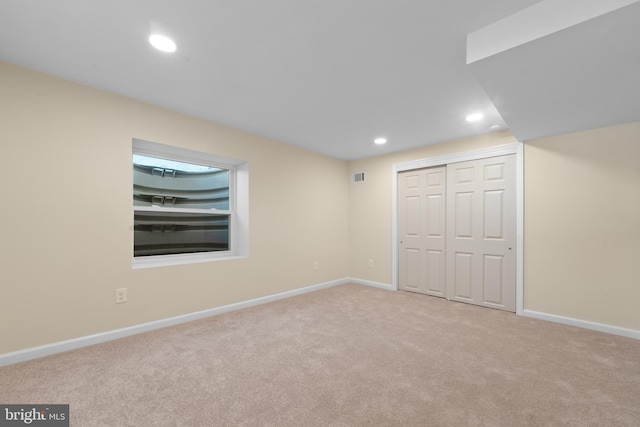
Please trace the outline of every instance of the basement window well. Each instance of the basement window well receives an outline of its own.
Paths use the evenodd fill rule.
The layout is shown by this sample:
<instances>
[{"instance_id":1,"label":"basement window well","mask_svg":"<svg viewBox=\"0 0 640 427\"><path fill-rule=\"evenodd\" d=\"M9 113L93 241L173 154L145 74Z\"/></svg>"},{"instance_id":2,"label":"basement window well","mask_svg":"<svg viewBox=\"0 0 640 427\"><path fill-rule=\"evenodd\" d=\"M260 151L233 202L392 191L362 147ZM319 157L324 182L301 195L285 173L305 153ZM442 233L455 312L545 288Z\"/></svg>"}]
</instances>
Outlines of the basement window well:
<instances>
[{"instance_id":1,"label":"basement window well","mask_svg":"<svg viewBox=\"0 0 640 427\"><path fill-rule=\"evenodd\" d=\"M133 268L208 261L224 259L246 255L248 228L248 168L246 162L135 139L133 143Z\"/></svg>"}]
</instances>

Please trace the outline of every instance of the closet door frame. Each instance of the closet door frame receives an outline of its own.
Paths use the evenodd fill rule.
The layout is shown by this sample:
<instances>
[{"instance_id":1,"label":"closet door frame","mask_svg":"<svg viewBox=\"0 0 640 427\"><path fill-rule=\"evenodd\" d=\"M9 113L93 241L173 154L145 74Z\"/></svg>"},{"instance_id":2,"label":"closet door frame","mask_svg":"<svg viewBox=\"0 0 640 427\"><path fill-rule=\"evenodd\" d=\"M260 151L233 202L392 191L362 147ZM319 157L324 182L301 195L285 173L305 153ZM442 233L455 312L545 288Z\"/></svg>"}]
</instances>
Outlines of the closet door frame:
<instances>
[{"instance_id":1,"label":"closet door frame","mask_svg":"<svg viewBox=\"0 0 640 427\"><path fill-rule=\"evenodd\" d=\"M523 228L524 176L523 142L502 145L426 158L393 164L392 183L392 289L398 290L399 243L398 202L398 172L416 169L447 165L447 164L513 154L516 155L516 273L516 315L523 315L524 261Z\"/></svg>"}]
</instances>

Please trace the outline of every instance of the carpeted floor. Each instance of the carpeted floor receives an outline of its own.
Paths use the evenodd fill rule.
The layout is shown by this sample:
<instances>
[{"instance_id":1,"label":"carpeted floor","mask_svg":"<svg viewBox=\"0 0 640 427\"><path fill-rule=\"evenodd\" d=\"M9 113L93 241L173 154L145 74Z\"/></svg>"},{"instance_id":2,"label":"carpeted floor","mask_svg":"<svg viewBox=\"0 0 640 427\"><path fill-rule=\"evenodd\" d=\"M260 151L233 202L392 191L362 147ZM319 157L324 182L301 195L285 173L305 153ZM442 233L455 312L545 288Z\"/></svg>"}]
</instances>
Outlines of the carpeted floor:
<instances>
[{"instance_id":1,"label":"carpeted floor","mask_svg":"<svg viewBox=\"0 0 640 427\"><path fill-rule=\"evenodd\" d=\"M395 292L349 284L15 365L0 368L0 403L70 403L71 426L541 426L640 426L640 341L521 317L508 313L405 292Z\"/></svg>"}]
</instances>

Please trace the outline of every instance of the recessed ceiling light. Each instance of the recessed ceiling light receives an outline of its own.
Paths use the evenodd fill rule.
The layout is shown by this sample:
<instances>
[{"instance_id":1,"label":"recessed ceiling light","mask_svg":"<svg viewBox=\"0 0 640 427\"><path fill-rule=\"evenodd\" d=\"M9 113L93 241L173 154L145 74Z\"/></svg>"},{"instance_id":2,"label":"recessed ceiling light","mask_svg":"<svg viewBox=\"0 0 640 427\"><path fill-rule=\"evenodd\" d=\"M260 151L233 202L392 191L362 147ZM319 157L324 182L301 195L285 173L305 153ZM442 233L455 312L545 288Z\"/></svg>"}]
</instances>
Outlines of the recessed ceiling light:
<instances>
[{"instance_id":1,"label":"recessed ceiling light","mask_svg":"<svg viewBox=\"0 0 640 427\"><path fill-rule=\"evenodd\" d=\"M491 131L495 131L501 129L502 127L502 125L497 123L496 124L492 124L489 128Z\"/></svg>"},{"instance_id":2,"label":"recessed ceiling light","mask_svg":"<svg viewBox=\"0 0 640 427\"><path fill-rule=\"evenodd\" d=\"M466 118L467 121L472 122L478 121L482 119L484 117L482 113L475 113L468 115Z\"/></svg>"},{"instance_id":3,"label":"recessed ceiling light","mask_svg":"<svg viewBox=\"0 0 640 427\"><path fill-rule=\"evenodd\" d=\"M378 138L374 139L374 143L378 145L381 145L386 143L388 139L381 137Z\"/></svg>"},{"instance_id":4,"label":"recessed ceiling light","mask_svg":"<svg viewBox=\"0 0 640 427\"><path fill-rule=\"evenodd\" d=\"M155 47L155 48L164 52L175 52L177 48L175 42L167 37L158 34L154 34L149 37L149 41L151 45Z\"/></svg>"}]
</instances>

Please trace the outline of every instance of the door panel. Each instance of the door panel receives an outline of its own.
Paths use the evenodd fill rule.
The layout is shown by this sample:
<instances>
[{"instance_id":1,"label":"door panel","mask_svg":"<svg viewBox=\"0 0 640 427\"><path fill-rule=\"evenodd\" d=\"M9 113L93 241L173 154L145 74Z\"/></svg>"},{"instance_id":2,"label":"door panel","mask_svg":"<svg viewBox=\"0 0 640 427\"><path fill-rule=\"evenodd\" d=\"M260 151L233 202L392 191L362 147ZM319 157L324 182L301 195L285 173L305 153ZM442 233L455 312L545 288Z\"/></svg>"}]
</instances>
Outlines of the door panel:
<instances>
[{"instance_id":1,"label":"door panel","mask_svg":"<svg viewBox=\"0 0 640 427\"><path fill-rule=\"evenodd\" d=\"M399 289L444 297L446 289L445 275L446 205L446 167L441 167L431 168L402 172L398 174L398 205L400 242L399 247Z\"/></svg>"},{"instance_id":2,"label":"door panel","mask_svg":"<svg viewBox=\"0 0 640 427\"><path fill-rule=\"evenodd\" d=\"M484 166L484 177L485 181L497 181L504 180L505 176L504 175L504 164L500 163L495 164L488 164Z\"/></svg>"},{"instance_id":3,"label":"door panel","mask_svg":"<svg viewBox=\"0 0 640 427\"><path fill-rule=\"evenodd\" d=\"M473 268L472 264L473 258L473 253L468 253L456 252L453 261L454 264L452 280L453 284L453 298L449 299L467 300L468 301L472 299L473 292L472 291L472 284Z\"/></svg>"},{"instance_id":4,"label":"door panel","mask_svg":"<svg viewBox=\"0 0 640 427\"><path fill-rule=\"evenodd\" d=\"M494 304L504 304L503 298L504 292L503 286L504 284L503 280L504 276L503 261L504 257L492 255L484 255L483 276L483 302Z\"/></svg>"},{"instance_id":5,"label":"door panel","mask_svg":"<svg viewBox=\"0 0 640 427\"><path fill-rule=\"evenodd\" d=\"M461 167L455 169L455 184L473 183L474 179L474 167Z\"/></svg>"},{"instance_id":6,"label":"door panel","mask_svg":"<svg viewBox=\"0 0 640 427\"><path fill-rule=\"evenodd\" d=\"M504 220L503 216L505 207L504 206L504 191L502 190L484 191L484 211L483 215L484 221L484 239L504 239L504 232L503 228L504 224Z\"/></svg>"},{"instance_id":7,"label":"door panel","mask_svg":"<svg viewBox=\"0 0 640 427\"><path fill-rule=\"evenodd\" d=\"M428 195L426 198L427 211L426 226L426 230L427 236L444 239L445 237L444 217L445 205L444 195L440 194L436 195Z\"/></svg>"},{"instance_id":8,"label":"door panel","mask_svg":"<svg viewBox=\"0 0 640 427\"><path fill-rule=\"evenodd\" d=\"M515 156L509 155L447 165L447 210L446 293L447 298L489 307L511 311L515 310Z\"/></svg>"},{"instance_id":9,"label":"door panel","mask_svg":"<svg viewBox=\"0 0 640 427\"><path fill-rule=\"evenodd\" d=\"M444 251L438 250L427 250L426 256L427 286L426 287L427 293L438 294L444 294L444 286L445 282L444 277L445 256Z\"/></svg>"},{"instance_id":10,"label":"door panel","mask_svg":"<svg viewBox=\"0 0 640 427\"><path fill-rule=\"evenodd\" d=\"M406 264L406 286L407 290L419 291L420 287L420 250L412 248L407 248L405 254L407 263Z\"/></svg>"},{"instance_id":11,"label":"door panel","mask_svg":"<svg viewBox=\"0 0 640 427\"><path fill-rule=\"evenodd\" d=\"M420 234L420 225L419 221L420 215L420 200L418 196L411 196L406 198L406 225L407 227L406 234L417 238Z\"/></svg>"},{"instance_id":12,"label":"door panel","mask_svg":"<svg viewBox=\"0 0 640 427\"><path fill-rule=\"evenodd\" d=\"M472 238L473 233L472 232L473 226L472 222L473 192L465 193L461 192L455 194L455 205L454 209L455 223L455 234L456 238Z\"/></svg>"}]
</instances>

